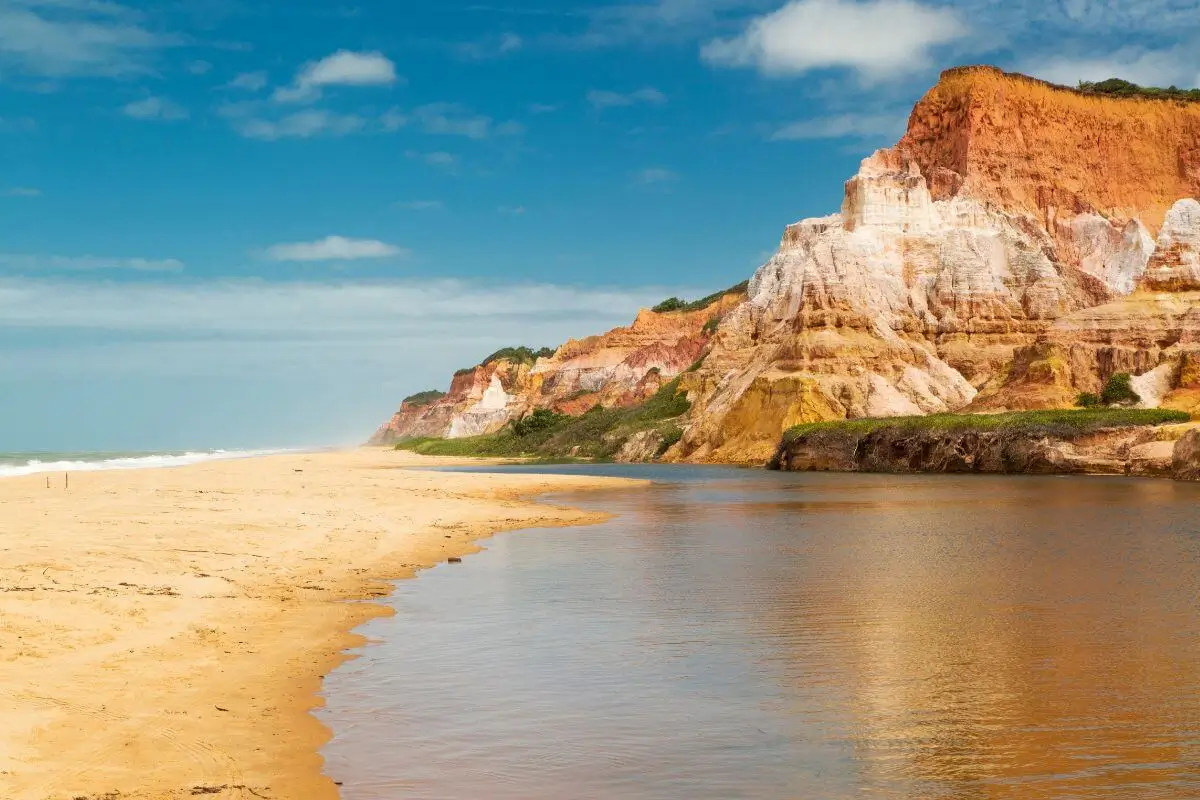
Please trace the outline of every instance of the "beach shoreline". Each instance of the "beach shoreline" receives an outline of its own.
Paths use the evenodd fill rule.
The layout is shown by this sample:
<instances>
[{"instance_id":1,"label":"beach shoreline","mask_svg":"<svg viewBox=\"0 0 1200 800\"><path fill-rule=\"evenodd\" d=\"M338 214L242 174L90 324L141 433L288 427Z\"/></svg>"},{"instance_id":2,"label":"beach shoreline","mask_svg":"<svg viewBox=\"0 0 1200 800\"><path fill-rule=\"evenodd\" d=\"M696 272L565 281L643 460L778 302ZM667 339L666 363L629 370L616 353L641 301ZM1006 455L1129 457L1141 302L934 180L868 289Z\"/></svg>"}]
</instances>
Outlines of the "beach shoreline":
<instances>
[{"instance_id":1,"label":"beach shoreline","mask_svg":"<svg viewBox=\"0 0 1200 800\"><path fill-rule=\"evenodd\" d=\"M157 469L72 473L69 489L41 474L0 479L0 685L0 795L10 800L209 797L322 799L339 797L335 783L322 773L321 748L332 734L310 711L321 706L321 679L366 641L352 630L391 610L376 601L391 594L393 581L414 576L422 569L479 551L479 540L506 530L597 523L608 517L534 501L549 492L637 486L640 482L598 477L434 472L414 468L450 462L377 448L351 451L292 453Z\"/></svg>"}]
</instances>

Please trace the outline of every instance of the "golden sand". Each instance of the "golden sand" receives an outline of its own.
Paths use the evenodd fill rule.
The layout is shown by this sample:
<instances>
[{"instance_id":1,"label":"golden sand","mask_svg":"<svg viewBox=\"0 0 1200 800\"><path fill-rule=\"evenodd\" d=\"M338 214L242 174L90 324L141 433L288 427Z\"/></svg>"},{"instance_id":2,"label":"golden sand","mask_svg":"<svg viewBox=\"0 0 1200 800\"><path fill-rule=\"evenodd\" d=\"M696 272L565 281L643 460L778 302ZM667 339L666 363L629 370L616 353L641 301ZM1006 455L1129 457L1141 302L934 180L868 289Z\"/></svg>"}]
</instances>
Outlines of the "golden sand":
<instances>
[{"instance_id":1,"label":"golden sand","mask_svg":"<svg viewBox=\"0 0 1200 800\"><path fill-rule=\"evenodd\" d=\"M212 462L174 469L73 473L67 490L60 475L0 479L0 796L6 800L209 798L337 798L336 785L323 774L319 749L331 735L312 715L322 677L344 659L343 651L362 642L350 629L388 610L379 604L344 602L389 594L388 580L413 576L416 570L477 551L476 540L502 530L596 522L601 516L535 503L532 496L549 491L620 485L621 481L563 476L436 473L401 468L431 462L391 451L366 450Z\"/></svg>"}]
</instances>

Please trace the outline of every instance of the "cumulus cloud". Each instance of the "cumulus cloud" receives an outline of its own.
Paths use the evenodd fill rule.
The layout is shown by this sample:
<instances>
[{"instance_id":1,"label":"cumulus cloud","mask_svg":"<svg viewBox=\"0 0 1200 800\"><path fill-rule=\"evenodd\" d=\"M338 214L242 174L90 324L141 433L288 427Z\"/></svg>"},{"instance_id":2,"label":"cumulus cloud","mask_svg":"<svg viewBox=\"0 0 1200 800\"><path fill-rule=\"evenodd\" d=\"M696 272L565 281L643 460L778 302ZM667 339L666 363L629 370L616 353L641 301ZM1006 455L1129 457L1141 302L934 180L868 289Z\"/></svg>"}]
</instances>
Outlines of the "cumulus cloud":
<instances>
[{"instance_id":1,"label":"cumulus cloud","mask_svg":"<svg viewBox=\"0 0 1200 800\"><path fill-rule=\"evenodd\" d=\"M770 136L770 140L777 141L841 138L845 137L860 138L897 138L905 131L907 112L898 111L894 113L847 113L794 122L775 130Z\"/></svg>"},{"instance_id":2,"label":"cumulus cloud","mask_svg":"<svg viewBox=\"0 0 1200 800\"><path fill-rule=\"evenodd\" d=\"M354 52L341 50L319 61L310 63L301 68L291 86L278 88L273 95L275 102L308 102L319 98L324 87L335 86L367 87L374 86L391 86L399 81L394 63L380 52Z\"/></svg>"},{"instance_id":3,"label":"cumulus cloud","mask_svg":"<svg viewBox=\"0 0 1200 800\"><path fill-rule=\"evenodd\" d=\"M135 119L163 121L178 121L189 117L187 110L170 100L162 97L150 96L141 100L128 103L122 109L124 114Z\"/></svg>"},{"instance_id":4,"label":"cumulus cloud","mask_svg":"<svg viewBox=\"0 0 1200 800\"><path fill-rule=\"evenodd\" d=\"M266 254L271 260L278 261L313 262L319 261L373 259L395 257L407 255L408 251L400 247L377 240L367 239L355 239L338 236L330 236L316 241L277 244L267 249Z\"/></svg>"},{"instance_id":5,"label":"cumulus cloud","mask_svg":"<svg viewBox=\"0 0 1200 800\"><path fill-rule=\"evenodd\" d=\"M764 74L773 76L794 75L821 68L845 68L855 70L867 77L877 79L908 73L929 64L931 49L967 35L967 26L953 8L928 6L909 0L794 0L781 9L755 19L737 37L712 40L702 48L702 57L714 65L737 67L754 67Z\"/></svg>"},{"instance_id":6,"label":"cumulus cloud","mask_svg":"<svg viewBox=\"0 0 1200 800\"><path fill-rule=\"evenodd\" d=\"M666 96L660 91L652 87L646 87L627 93L604 90L590 90L587 95L587 102L598 111L608 108L633 106L634 105L661 105L667 102Z\"/></svg>"},{"instance_id":7,"label":"cumulus cloud","mask_svg":"<svg viewBox=\"0 0 1200 800\"><path fill-rule=\"evenodd\" d=\"M110 270L148 272L180 272L185 268L184 263L176 259L100 257L89 255L75 256L26 254L11 254L0 254L0 267L12 271L31 273L51 271L103 271Z\"/></svg>"}]
</instances>

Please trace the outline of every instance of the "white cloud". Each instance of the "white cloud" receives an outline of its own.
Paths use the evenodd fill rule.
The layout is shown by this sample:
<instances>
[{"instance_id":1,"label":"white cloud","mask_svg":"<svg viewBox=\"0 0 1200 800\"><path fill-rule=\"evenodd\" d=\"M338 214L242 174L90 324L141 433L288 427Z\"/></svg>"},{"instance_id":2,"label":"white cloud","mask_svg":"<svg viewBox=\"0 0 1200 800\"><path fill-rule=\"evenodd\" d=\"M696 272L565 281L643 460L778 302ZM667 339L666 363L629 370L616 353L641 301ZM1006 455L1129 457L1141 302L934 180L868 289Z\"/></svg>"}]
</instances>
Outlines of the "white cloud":
<instances>
[{"instance_id":1,"label":"white cloud","mask_svg":"<svg viewBox=\"0 0 1200 800\"><path fill-rule=\"evenodd\" d=\"M422 200L418 201L411 201L399 203L396 206L404 210L415 211L440 210L444 208L444 202L437 200Z\"/></svg>"},{"instance_id":2,"label":"white cloud","mask_svg":"<svg viewBox=\"0 0 1200 800\"><path fill-rule=\"evenodd\" d=\"M343 136L361 131L369 124L365 118L352 114L342 114L320 109L311 109L293 113L276 120L256 118L235 119L235 129L242 135L249 138L271 141L287 138L310 138L318 136Z\"/></svg>"},{"instance_id":3,"label":"white cloud","mask_svg":"<svg viewBox=\"0 0 1200 800\"><path fill-rule=\"evenodd\" d=\"M841 138L845 137L860 138L898 138L905 130L907 116L906 112L884 113L847 113L794 122L780 128L771 134L770 139L776 141Z\"/></svg>"},{"instance_id":4,"label":"white cloud","mask_svg":"<svg viewBox=\"0 0 1200 800\"><path fill-rule=\"evenodd\" d=\"M548 104L537 103L529 105L529 113L536 115L552 113L558 110L560 106Z\"/></svg>"},{"instance_id":5,"label":"white cloud","mask_svg":"<svg viewBox=\"0 0 1200 800\"><path fill-rule=\"evenodd\" d=\"M24 198L40 197L42 194L41 190L31 187L12 187L5 189L0 189L0 196L11 197L26 197Z\"/></svg>"},{"instance_id":6,"label":"white cloud","mask_svg":"<svg viewBox=\"0 0 1200 800\"><path fill-rule=\"evenodd\" d=\"M126 104L122 110L126 115L136 119L167 121L176 121L185 119L189 116L187 110L166 98L151 96L143 99Z\"/></svg>"},{"instance_id":7,"label":"white cloud","mask_svg":"<svg viewBox=\"0 0 1200 800\"><path fill-rule=\"evenodd\" d=\"M408 250L377 240L348 238L340 236L329 236L323 239L311 242L302 242L278 244L267 249L266 254L271 260L280 261L314 262L319 261L373 259L403 256L408 254Z\"/></svg>"},{"instance_id":8,"label":"white cloud","mask_svg":"<svg viewBox=\"0 0 1200 800\"><path fill-rule=\"evenodd\" d=\"M592 107L597 110L603 110L607 108L629 106L642 104L649 105L663 105L667 100L666 96L660 91L652 87L645 87L629 93L621 93L612 91L596 90L588 91L587 100Z\"/></svg>"},{"instance_id":9,"label":"white cloud","mask_svg":"<svg viewBox=\"0 0 1200 800\"><path fill-rule=\"evenodd\" d=\"M512 121L496 124L491 117L474 114L460 104L450 103L436 103L419 107L412 112L412 117L426 134L461 136L473 139L485 139L494 136L515 136L524 132L524 128L518 123Z\"/></svg>"},{"instance_id":10,"label":"white cloud","mask_svg":"<svg viewBox=\"0 0 1200 800\"><path fill-rule=\"evenodd\" d=\"M334 86L391 86L399 81L394 63L380 52L354 52L341 50L319 61L307 64L298 72L292 86L278 88L272 98L278 102L307 102L319 98L323 87Z\"/></svg>"},{"instance_id":11,"label":"white cloud","mask_svg":"<svg viewBox=\"0 0 1200 800\"><path fill-rule=\"evenodd\" d=\"M161 49L178 43L178 38L151 31L143 25L137 12L114 2L69 2L62 0L1 0L0 5L0 64L8 64L27 74L55 78L78 76L116 76L146 71L150 59Z\"/></svg>"},{"instance_id":12,"label":"white cloud","mask_svg":"<svg viewBox=\"0 0 1200 800\"><path fill-rule=\"evenodd\" d=\"M753 67L768 75L794 75L821 68L846 68L856 70L872 80L896 76L928 65L931 48L948 43L966 35L967 27L953 8L926 6L911 0L794 0L781 9L753 20L740 35L733 38L712 40L702 48L702 56L711 63L724 66Z\"/></svg>"},{"instance_id":13,"label":"white cloud","mask_svg":"<svg viewBox=\"0 0 1200 800\"><path fill-rule=\"evenodd\" d=\"M678 174L666 168L656 167L642 169L634 175L634 181L641 185L654 185L672 182L678 178Z\"/></svg>"},{"instance_id":14,"label":"white cloud","mask_svg":"<svg viewBox=\"0 0 1200 800\"><path fill-rule=\"evenodd\" d=\"M227 85L229 88L238 89L250 92L258 92L265 88L269 82L267 73L264 71L255 71L237 74Z\"/></svg>"},{"instance_id":15,"label":"white cloud","mask_svg":"<svg viewBox=\"0 0 1200 800\"><path fill-rule=\"evenodd\" d=\"M498 213L515 216L520 216L526 214L526 208L523 206L517 205L519 206L500 206L498 209Z\"/></svg>"},{"instance_id":16,"label":"white cloud","mask_svg":"<svg viewBox=\"0 0 1200 800\"><path fill-rule=\"evenodd\" d=\"M1164 87L1172 85L1188 88L1200 86L1200 73L1196 72L1197 67L1192 48L1179 47L1162 50L1146 50L1136 47L1124 47L1107 56L1075 58L1070 56L1058 55L1040 60L1031 60L1022 65L1021 70L1046 81L1074 87L1079 81L1098 81L1116 77L1143 85Z\"/></svg>"},{"instance_id":17,"label":"white cloud","mask_svg":"<svg viewBox=\"0 0 1200 800\"><path fill-rule=\"evenodd\" d=\"M214 67L210 62L202 60L194 60L187 65L188 72L194 75L201 76L206 74Z\"/></svg>"},{"instance_id":18,"label":"white cloud","mask_svg":"<svg viewBox=\"0 0 1200 800\"><path fill-rule=\"evenodd\" d=\"M176 259L120 258L113 257L45 255L29 254L0 254L0 267L18 271L38 272L51 271L97 271L114 270L148 272L181 272L186 265Z\"/></svg>"}]
</instances>

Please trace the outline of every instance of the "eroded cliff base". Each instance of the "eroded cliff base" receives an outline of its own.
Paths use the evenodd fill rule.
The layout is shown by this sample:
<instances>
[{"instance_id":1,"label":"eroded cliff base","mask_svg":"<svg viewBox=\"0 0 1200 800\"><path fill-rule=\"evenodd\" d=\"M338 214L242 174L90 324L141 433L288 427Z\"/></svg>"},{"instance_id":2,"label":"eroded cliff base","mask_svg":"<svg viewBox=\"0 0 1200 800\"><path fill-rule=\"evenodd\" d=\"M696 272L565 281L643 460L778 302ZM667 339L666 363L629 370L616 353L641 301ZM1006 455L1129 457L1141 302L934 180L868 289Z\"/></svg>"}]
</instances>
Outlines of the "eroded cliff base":
<instances>
[{"instance_id":1,"label":"eroded cliff base","mask_svg":"<svg viewBox=\"0 0 1200 800\"><path fill-rule=\"evenodd\" d=\"M1200 436L1186 413L1168 410L1106 409L1096 410L1027 412L992 415L944 415L801 425L788 432L770 464L771 468L792 471L830 471L895 473L1079 474L1120 475L1196 479L1200 474Z\"/></svg>"}]
</instances>

